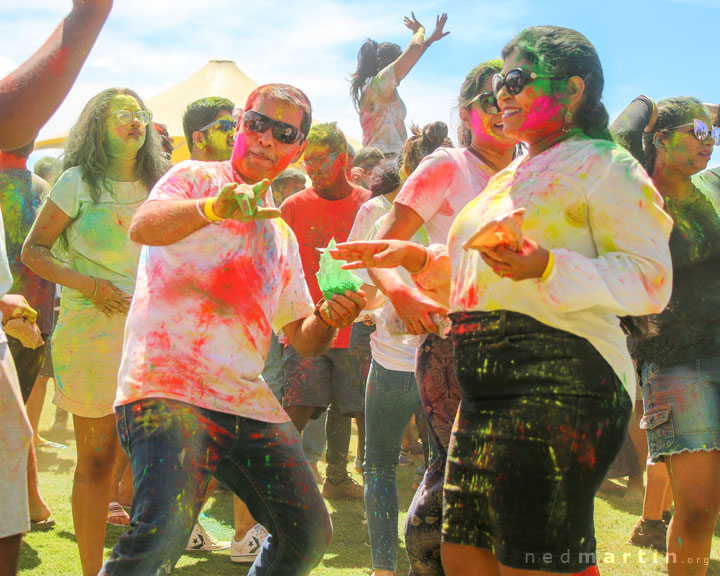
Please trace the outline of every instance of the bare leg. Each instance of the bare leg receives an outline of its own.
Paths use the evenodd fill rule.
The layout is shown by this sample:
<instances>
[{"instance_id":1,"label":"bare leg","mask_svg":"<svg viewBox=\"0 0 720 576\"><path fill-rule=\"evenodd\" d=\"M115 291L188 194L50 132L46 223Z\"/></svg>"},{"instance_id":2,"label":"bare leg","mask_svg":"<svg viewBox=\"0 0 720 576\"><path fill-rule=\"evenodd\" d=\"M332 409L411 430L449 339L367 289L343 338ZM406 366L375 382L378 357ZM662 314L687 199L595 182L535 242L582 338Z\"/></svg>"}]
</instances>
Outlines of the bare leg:
<instances>
[{"instance_id":1,"label":"bare leg","mask_svg":"<svg viewBox=\"0 0 720 576\"><path fill-rule=\"evenodd\" d=\"M30 519L35 522L44 520L50 517L51 513L40 492L39 481L36 456L33 441L31 441L27 464L27 476L28 498Z\"/></svg>"},{"instance_id":2,"label":"bare leg","mask_svg":"<svg viewBox=\"0 0 720 576\"><path fill-rule=\"evenodd\" d=\"M496 557L490 550L468 546L443 542L441 546L442 563L446 576L500 576L500 565Z\"/></svg>"},{"instance_id":3,"label":"bare leg","mask_svg":"<svg viewBox=\"0 0 720 576\"><path fill-rule=\"evenodd\" d=\"M647 465L647 482L643 506L643 518L646 520L656 521L661 520L664 507L666 493L670 486L670 482L666 465L662 462L654 464Z\"/></svg>"},{"instance_id":4,"label":"bare leg","mask_svg":"<svg viewBox=\"0 0 720 576\"><path fill-rule=\"evenodd\" d=\"M123 478L126 477L128 469L130 470L130 474L132 473L127 454L121 449L118 448L113 466L111 481L111 492L110 501L126 505L126 502L122 501L120 493L120 485ZM132 501L132 495L130 495L130 505ZM123 496L127 496L126 492Z\"/></svg>"},{"instance_id":5,"label":"bare leg","mask_svg":"<svg viewBox=\"0 0 720 576\"><path fill-rule=\"evenodd\" d=\"M233 499L234 516L235 538L236 541L240 541L246 534L256 523L255 519L253 518L244 502L234 494Z\"/></svg>"},{"instance_id":6,"label":"bare leg","mask_svg":"<svg viewBox=\"0 0 720 576\"><path fill-rule=\"evenodd\" d=\"M22 537L22 533L17 535L9 536L4 538L0 538L0 576L16 576L18 567L20 552Z\"/></svg>"},{"instance_id":7,"label":"bare leg","mask_svg":"<svg viewBox=\"0 0 720 576\"><path fill-rule=\"evenodd\" d=\"M284 409L299 432L303 430L316 408L309 406L289 406Z\"/></svg>"},{"instance_id":8,"label":"bare leg","mask_svg":"<svg viewBox=\"0 0 720 576\"><path fill-rule=\"evenodd\" d=\"M675 513L669 527L668 536L668 576L706 576L713 532L720 510L720 451L715 450L708 452L680 453L672 455L667 458L671 485L675 503Z\"/></svg>"},{"instance_id":9,"label":"bare leg","mask_svg":"<svg viewBox=\"0 0 720 576\"><path fill-rule=\"evenodd\" d=\"M512 568L500 564L496 556L490 550L470 546L454 544L443 542L441 546L443 568L447 576L548 576L559 575L562 573Z\"/></svg>"},{"instance_id":10,"label":"bare leg","mask_svg":"<svg viewBox=\"0 0 720 576\"><path fill-rule=\"evenodd\" d=\"M47 442L44 438L40 437L38 428L46 394L48 377L38 376L36 380L33 388L26 404L26 410L33 432L33 441L36 446Z\"/></svg>"},{"instance_id":11,"label":"bare leg","mask_svg":"<svg viewBox=\"0 0 720 576\"><path fill-rule=\"evenodd\" d=\"M77 448L77 464L74 477L72 496L72 507L75 532L84 576L96 576L101 569L106 530L107 511L112 489L111 485L116 454L119 449L114 415L93 419L73 415Z\"/></svg>"},{"instance_id":12,"label":"bare leg","mask_svg":"<svg viewBox=\"0 0 720 576\"><path fill-rule=\"evenodd\" d=\"M643 405L641 401L635 403L635 408L630 418L628 425L628 434L632 443L638 458L638 463L641 470L645 469L646 465L648 449L647 442L647 433L638 426L643 415Z\"/></svg>"}]
</instances>

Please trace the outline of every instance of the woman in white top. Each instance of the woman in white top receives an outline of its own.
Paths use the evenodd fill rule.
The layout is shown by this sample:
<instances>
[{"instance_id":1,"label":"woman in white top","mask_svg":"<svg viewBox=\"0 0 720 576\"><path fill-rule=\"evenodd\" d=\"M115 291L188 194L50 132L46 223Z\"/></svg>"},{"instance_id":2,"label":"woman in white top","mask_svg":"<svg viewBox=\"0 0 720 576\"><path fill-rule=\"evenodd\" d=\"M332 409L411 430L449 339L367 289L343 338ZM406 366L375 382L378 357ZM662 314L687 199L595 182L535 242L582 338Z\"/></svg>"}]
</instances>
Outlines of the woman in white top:
<instances>
[{"instance_id":1,"label":"woman in white top","mask_svg":"<svg viewBox=\"0 0 720 576\"><path fill-rule=\"evenodd\" d=\"M448 294L456 349L456 369L463 397L450 444L444 493L442 558L447 575L503 574L508 566L516 576L582 572L594 563L593 499L621 443L635 388L635 374L618 316L651 314L662 310L670 296L672 278L668 239L672 222L662 209L662 199L641 166L609 137L607 112L601 102L604 74L591 42L573 30L546 26L526 29L505 47L503 73L495 76L493 84L503 116L504 130L529 145L528 154L495 175L480 196L463 208L450 230L447 249L392 242L360 247L359 255L368 265L399 263L415 274L414 282L439 298ZM340 250L346 260L354 255Z\"/></svg>"},{"instance_id":2,"label":"woman in white top","mask_svg":"<svg viewBox=\"0 0 720 576\"><path fill-rule=\"evenodd\" d=\"M387 156L391 155L396 156L401 153L407 137L405 125L406 109L397 91L397 87L431 44L450 33L443 30L447 17L446 13L437 17L435 29L431 36L425 39L425 30L412 13L410 18L405 18L404 23L413 33L412 40L404 52L397 44L386 42L378 43L368 38L358 51L358 66L351 78L350 92L355 107L359 114L363 135L362 142L364 147L377 147Z\"/></svg>"},{"instance_id":3,"label":"woman in white top","mask_svg":"<svg viewBox=\"0 0 720 576\"><path fill-rule=\"evenodd\" d=\"M147 130L151 115L137 94L130 89L114 88L105 90L89 101L71 130L65 146L64 173L56 182L29 233L23 248L23 261L40 276L63 286L60 315L54 332L52 352L56 383L55 404L73 414L78 456L72 495L73 520L84 575L95 576L101 569L108 505L118 479L111 478L116 455L126 460L120 453L113 408L127 312L134 290L141 247L128 239L128 231L133 214L146 199L150 189L170 165L163 157L159 136L154 130ZM59 245L66 254L62 259L57 256Z\"/></svg>"},{"instance_id":4,"label":"woman in white top","mask_svg":"<svg viewBox=\"0 0 720 576\"><path fill-rule=\"evenodd\" d=\"M422 226L428 232L430 242L444 244L455 216L469 202L480 194L493 174L508 165L517 153L516 140L503 134L502 120L492 88L492 76L503 68L500 59L479 64L466 77L461 88L458 104L461 123L461 148L440 148L425 158L404 184L377 237L409 240ZM455 376L453 342L431 333L418 349L416 361L416 376L432 440L437 451L413 500L406 522L406 546L414 575L442 574L439 550L441 534L438 519L442 510L442 490L446 457L452 426L460 399L460 390ZM370 275L374 283L388 298L412 335L437 330L430 316L434 313L446 314L446 309L436 301L425 297L404 282L394 270L371 270Z\"/></svg>"}]
</instances>

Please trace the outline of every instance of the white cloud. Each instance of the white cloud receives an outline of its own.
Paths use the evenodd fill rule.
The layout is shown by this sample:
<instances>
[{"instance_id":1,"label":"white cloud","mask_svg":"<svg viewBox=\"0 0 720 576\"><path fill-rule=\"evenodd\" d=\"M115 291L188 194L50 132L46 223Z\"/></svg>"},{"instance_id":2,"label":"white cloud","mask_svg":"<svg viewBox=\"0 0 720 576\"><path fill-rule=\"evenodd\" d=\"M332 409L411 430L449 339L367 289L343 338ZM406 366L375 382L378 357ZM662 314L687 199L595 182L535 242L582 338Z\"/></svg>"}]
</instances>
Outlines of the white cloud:
<instances>
[{"instance_id":1,"label":"white cloud","mask_svg":"<svg viewBox=\"0 0 720 576\"><path fill-rule=\"evenodd\" d=\"M3 77L14 70L18 65L18 63L11 59L5 56L0 55L0 77Z\"/></svg>"}]
</instances>

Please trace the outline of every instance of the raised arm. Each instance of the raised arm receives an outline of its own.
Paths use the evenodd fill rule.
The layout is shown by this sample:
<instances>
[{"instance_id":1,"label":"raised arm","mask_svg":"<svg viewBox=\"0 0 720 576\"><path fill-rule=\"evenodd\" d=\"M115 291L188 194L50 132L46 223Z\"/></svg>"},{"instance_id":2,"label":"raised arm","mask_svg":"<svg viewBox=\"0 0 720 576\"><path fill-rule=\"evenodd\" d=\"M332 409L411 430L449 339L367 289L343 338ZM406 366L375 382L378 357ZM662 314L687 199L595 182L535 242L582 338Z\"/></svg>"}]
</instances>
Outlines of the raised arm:
<instances>
[{"instance_id":1,"label":"raised arm","mask_svg":"<svg viewBox=\"0 0 720 576\"><path fill-rule=\"evenodd\" d=\"M0 81L0 150L10 150L20 148L36 137L40 130L67 95L90 51L112 7L112 0L74 0L72 10L39 50L18 68Z\"/></svg>"},{"instance_id":2,"label":"raised arm","mask_svg":"<svg viewBox=\"0 0 720 576\"><path fill-rule=\"evenodd\" d=\"M403 53L396 59L393 65L396 82L399 84L407 75L430 45L449 34L449 32L442 31L447 20L447 14L438 15L436 19L436 28L429 37L425 38L425 29L415 17L414 13L411 13L411 18L406 17L404 21L405 25L414 32L410 43Z\"/></svg>"},{"instance_id":3,"label":"raised arm","mask_svg":"<svg viewBox=\"0 0 720 576\"><path fill-rule=\"evenodd\" d=\"M657 110L653 101L648 96L640 95L633 100L620 114L611 126L611 130L618 142L626 149L640 162L644 163L643 132L652 130L657 117Z\"/></svg>"}]
</instances>

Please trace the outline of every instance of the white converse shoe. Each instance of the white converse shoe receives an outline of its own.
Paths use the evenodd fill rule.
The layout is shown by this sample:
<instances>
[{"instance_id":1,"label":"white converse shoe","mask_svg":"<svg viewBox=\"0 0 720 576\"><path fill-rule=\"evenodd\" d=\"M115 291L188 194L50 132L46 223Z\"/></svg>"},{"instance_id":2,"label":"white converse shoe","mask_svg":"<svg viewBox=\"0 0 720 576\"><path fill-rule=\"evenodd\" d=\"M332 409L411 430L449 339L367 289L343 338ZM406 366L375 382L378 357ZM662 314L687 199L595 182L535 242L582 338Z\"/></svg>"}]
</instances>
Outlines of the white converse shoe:
<instances>
[{"instance_id":1,"label":"white converse shoe","mask_svg":"<svg viewBox=\"0 0 720 576\"><path fill-rule=\"evenodd\" d=\"M267 530L260 524L256 524L253 528L250 529L242 539L238 541L233 537L230 548L231 550L231 561L234 563L252 563L258 555L264 543L268 536Z\"/></svg>"},{"instance_id":2,"label":"white converse shoe","mask_svg":"<svg viewBox=\"0 0 720 576\"><path fill-rule=\"evenodd\" d=\"M231 547L231 543L227 541L218 541L210 534L198 522L194 526L186 548L187 551L217 551L226 550Z\"/></svg>"}]
</instances>

